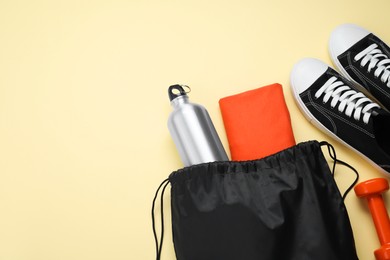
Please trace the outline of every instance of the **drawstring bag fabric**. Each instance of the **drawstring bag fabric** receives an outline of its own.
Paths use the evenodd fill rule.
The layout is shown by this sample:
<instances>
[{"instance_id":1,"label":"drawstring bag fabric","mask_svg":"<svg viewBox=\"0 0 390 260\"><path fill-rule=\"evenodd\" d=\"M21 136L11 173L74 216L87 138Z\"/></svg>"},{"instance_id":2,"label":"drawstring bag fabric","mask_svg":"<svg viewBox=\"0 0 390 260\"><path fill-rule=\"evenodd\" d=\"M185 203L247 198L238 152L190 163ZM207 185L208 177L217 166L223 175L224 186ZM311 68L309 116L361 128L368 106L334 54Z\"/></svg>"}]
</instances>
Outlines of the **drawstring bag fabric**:
<instances>
[{"instance_id":1,"label":"drawstring bag fabric","mask_svg":"<svg viewBox=\"0 0 390 260\"><path fill-rule=\"evenodd\" d=\"M174 172L162 184L161 204L163 201L163 193L168 184L171 183L171 202L173 241L177 260L315 260L358 260L351 226L345 205L321 149L323 145L327 146L330 153L335 150L327 143L320 143L316 141L308 141L259 160L233 162L214 162L187 167ZM163 225L159 244L154 226L157 259L160 259L162 246ZM158 190L152 206L153 226L154 224L154 209ZM336 159L334 153L334 162L342 162ZM164 221L161 211L162 225Z\"/></svg>"}]
</instances>

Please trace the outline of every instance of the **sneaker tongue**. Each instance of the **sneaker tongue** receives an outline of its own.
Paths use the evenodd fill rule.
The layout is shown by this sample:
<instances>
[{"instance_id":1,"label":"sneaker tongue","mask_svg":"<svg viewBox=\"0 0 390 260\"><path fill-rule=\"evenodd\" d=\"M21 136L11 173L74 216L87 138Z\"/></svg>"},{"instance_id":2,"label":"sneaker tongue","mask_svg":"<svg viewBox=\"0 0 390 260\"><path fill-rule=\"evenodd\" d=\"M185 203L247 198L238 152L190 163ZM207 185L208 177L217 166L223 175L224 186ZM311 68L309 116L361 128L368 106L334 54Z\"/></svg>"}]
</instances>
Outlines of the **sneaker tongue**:
<instances>
[{"instance_id":1,"label":"sneaker tongue","mask_svg":"<svg viewBox=\"0 0 390 260\"><path fill-rule=\"evenodd\" d=\"M373 117L375 117L382 113L381 110L381 109L376 108L374 109L373 109L372 113L371 113Z\"/></svg>"},{"instance_id":2,"label":"sneaker tongue","mask_svg":"<svg viewBox=\"0 0 390 260\"><path fill-rule=\"evenodd\" d=\"M374 117L381 116L390 117L390 113L385 110L384 109L375 107L375 108L372 109L371 115Z\"/></svg>"}]
</instances>

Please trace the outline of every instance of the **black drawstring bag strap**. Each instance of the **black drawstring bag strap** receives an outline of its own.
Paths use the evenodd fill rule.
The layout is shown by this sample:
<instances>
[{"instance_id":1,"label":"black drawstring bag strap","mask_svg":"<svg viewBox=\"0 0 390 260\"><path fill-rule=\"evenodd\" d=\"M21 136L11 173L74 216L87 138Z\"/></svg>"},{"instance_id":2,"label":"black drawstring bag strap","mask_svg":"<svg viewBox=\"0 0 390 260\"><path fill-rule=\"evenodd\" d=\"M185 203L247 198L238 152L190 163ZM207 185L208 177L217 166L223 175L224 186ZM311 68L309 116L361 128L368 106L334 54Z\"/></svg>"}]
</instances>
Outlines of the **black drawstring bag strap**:
<instances>
[{"instance_id":1,"label":"black drawstring bag strap","mask_svg":"<svg viewBox=\"0 0 390 260\"><path fill-rule=\"evenodd\" d=\"M347 163L338 159L337 159L335 150L333 146L327 142L326 141L322 141L321 143L320 141L320 146L326 146L328 149L329 156L332 158L333 162L332 172L331 173L334 178L335 168L337 163L338 163L347 167L354 171L354 172L356 175L356 177L352 184L347 188L342 197L343 200L343 202L348 194L356 184L358 182L359 178L359 174L357 170Z\"/></svg>"},{"instance_id":2,"label":"black drawstring bag strap","mask_svg":"<svg viewBox=\"0 0 390 260\"><path fill-rule=\"evenodd\" d=\"M154 237L155 241L156 251L156 259L158 260L161 258L161 254L163 242L164 232L164 221L163 198L165 190L169 183L169 179L165 179L160 185L157 190L153 200L152 207L152 224ZM155 222L155 215L154 210L155 212L155 206L159 191L161 190L160 200L161 210L161 225L160 244L158 241Z\"/></svg>"}]
</instances>

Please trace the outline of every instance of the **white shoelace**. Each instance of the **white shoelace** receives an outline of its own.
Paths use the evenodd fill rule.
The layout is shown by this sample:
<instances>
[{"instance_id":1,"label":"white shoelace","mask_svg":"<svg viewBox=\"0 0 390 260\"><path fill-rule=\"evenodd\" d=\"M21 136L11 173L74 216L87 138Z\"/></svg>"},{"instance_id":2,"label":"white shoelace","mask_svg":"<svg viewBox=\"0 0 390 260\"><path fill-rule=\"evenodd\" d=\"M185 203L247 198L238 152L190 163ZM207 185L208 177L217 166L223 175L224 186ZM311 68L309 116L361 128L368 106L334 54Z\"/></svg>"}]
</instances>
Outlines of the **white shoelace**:
<instances>
[{"instance_id":1,"label":"white shoelace","mask_svg":"<svg viewBox=\"0 0 390 260\"><path fill-rule=\"evenodd\" d=\"M353 116L355 120L360 120L362 113L363 115L363 122L368 124L372 111L373 107L379 107L379 105L375 103L365 96L363 93L355 91L341 81L336 78L338 77L332 76L315 94L315 98L319 98L325 93L323 97L323 102L327 103L331 97L331 108L338 106L338 110L340 113L344 113L349 117Z\"/></svg>"},{"instance_id":2,"label":"white shoelace","mask_svg":"<svg viewBox=\"0 0 390 260\"><path fill-rule=\"evenodd\" d=\"M360 63L361 66L365 66L369 62L368 68L368 72L371 72L372 69L375 69L374 75L379 78L380 76L381 81L390 87L390 58L379 49L377 44L371 44L371 45L359 53L354 57L354 60L357 61L361 60Z\"/></svg>"}]
</instances>

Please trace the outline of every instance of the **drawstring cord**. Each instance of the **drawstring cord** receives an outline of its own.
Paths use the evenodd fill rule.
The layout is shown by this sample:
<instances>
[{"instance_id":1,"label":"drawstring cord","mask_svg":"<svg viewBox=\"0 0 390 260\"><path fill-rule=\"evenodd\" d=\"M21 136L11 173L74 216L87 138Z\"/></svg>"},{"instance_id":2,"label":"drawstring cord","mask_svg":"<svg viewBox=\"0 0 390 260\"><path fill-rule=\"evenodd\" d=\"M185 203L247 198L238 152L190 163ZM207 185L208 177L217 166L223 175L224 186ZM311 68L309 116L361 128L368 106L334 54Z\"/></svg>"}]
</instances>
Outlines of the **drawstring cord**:
<instances>
[{"instance_id":1,"label":"drawstring cord","mask_svg":"<svg viewBox=\"0 0 390 260\"><path fill-rule=\"evenodd\" d=\"M354 171L355 175L356 175L355 179L351 185L347 188L342 197L343 201L344 201L349 192L351 191L358 181L359 179L359 174L357 170L347 163L336 158L336 152L333 146L327 142L326 141L322 141L321 143L320 141L320 146L326 146L328 149L329 156L332 158L333 162L332 172L331 173L334 178L335 168L337 163L338 163L347 167Z\"/></svg>"},{"instance_id":2,"label":"drawstring cord","mask_svg":"<svg viewBox=\"0 0 390 260\"><path fill-rule=\"evenodd\" d=\"M163 201L163 197L165 190L169 183L169 179L165 179L160 185L157 190L154 197L152 204L152 224L154 237L155 241L156 251L156 259L158 260L161 258L161 254L163 242L164 232L164 218ZM155 207L157 198L160 191L161 190L160 198L161 212L161 226L160 243L158 242L157 231L156 233L155 215L154 210L155 212Z\"/></svg>"}]
</instances>

